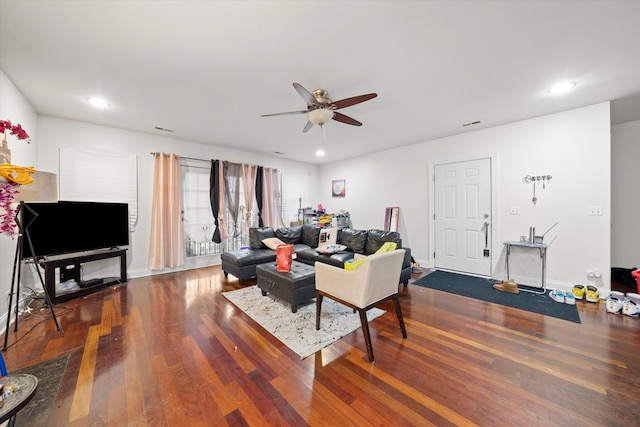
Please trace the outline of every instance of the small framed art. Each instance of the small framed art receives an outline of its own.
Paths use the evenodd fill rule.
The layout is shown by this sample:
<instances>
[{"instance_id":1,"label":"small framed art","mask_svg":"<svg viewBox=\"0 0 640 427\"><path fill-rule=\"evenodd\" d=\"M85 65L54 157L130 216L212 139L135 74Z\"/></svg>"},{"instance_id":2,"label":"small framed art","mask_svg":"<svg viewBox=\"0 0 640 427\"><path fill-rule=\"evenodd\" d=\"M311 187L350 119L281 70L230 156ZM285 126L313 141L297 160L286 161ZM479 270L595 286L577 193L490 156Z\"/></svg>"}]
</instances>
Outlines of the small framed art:
<instances>
[{"instance_id":1,"label":"small framed art","mask_svg":"<svg viewBox=\"0 0 640 427\"><path fill-rule=\"evenodd\" d=\"M345 190L346 184L344 179L341 179L337 180L333 180L332 183L332 197L345 197Z\"/></svg>"}]
</instances>

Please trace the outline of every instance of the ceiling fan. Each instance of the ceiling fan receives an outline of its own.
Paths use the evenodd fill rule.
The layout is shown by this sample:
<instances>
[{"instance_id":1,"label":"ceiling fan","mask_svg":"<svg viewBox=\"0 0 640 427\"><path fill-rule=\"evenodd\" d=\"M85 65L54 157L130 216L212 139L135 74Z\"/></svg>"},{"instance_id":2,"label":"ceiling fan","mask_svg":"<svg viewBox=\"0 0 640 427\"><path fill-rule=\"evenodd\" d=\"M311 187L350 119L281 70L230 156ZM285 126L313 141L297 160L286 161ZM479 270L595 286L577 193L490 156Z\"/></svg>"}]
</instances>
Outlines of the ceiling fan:
<instances>
[{"instance_id":1,"label":"ceiling fan","mask_svg":"<svg viewBox=\"0 0 640 427\"><path fill-rule=\"evenodd\" d=\"M268 114L261 115L262 117L298 114L307 114L308 121L303 130L304 134L315 124L321 127L331 119L347 124L355 126L362 126L362 123L335 110L344 108L364 102L377 97L376 93L365 94L340 100L335 102L330 99L327 91L322 89L316 89L311 93L298 83L293 83L293 86L307 104L307 110Z\"/></svg>"}]
</instances>

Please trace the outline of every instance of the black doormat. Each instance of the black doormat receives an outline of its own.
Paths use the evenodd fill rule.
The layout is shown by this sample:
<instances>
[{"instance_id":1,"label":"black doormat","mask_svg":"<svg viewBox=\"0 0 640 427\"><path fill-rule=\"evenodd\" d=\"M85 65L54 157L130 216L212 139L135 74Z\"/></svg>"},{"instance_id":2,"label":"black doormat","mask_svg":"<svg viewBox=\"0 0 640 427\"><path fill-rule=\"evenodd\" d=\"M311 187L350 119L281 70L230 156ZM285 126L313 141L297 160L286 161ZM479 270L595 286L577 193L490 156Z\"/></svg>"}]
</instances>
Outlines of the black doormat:
<instances>
[{"instance_id":1,"label":"black doormat","mask_svg":"<svg viewBox=\"0 0 640 427\"><path fill-rule=\"evenodd\" d=\"M35 395L23 409L19 411L16 417L16 425L33 427L46 426L54 406L59 387L69 359L69 354L61 357L13 371L8 374L32 374L38 378L38 384Z\"/></svg>"},{"instance_id":2,"label":"black doormat","mask_svg":"<svg viewBox=\"0 0 640 427\"><path fill-rule=\"evenodd\" d=\"M513 294L493 289L495 282L488 279L441 271L435 271L417 280L413 284L419 286L430 288L476 299L516 308L565 320L581 323L577 306L555 302L546 294L539 295L529 292L521 292L517 294Z\"/></svg>"}]
</instances>

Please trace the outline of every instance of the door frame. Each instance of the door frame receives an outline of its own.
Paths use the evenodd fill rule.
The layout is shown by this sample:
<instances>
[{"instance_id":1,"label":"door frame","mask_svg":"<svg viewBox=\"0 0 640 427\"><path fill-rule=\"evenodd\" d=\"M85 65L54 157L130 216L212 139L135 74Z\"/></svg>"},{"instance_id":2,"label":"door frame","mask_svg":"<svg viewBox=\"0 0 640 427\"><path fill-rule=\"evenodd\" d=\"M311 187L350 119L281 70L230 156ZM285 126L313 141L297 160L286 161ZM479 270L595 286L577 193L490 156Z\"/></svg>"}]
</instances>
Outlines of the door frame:
<instances>
[{"instance_id":1,"label":"door frame","mask_svg":"<svg viewBox=\"0 0 640 427\"><path fill-rule=\"evenodd\" d=\"M490 274L489 278L493 278L496 271L498 260L502 259L501 252L502 242L498 243L496 240L501 234L499 230L500 218L497 210L499 195L497 190L498 174L498 157L497 153L493 153L429 160L428 165L428 265L435 267L435 260L434 256L435 246L435 222L434 218L435 210L435 167L452 163L457 163L485 159L490 159L490 174L491 210L490 214L491 224L490 230L491 242L490 246L491 256ZM471 273L464 274L475 275Z\"/></svg>"}]
</instances>

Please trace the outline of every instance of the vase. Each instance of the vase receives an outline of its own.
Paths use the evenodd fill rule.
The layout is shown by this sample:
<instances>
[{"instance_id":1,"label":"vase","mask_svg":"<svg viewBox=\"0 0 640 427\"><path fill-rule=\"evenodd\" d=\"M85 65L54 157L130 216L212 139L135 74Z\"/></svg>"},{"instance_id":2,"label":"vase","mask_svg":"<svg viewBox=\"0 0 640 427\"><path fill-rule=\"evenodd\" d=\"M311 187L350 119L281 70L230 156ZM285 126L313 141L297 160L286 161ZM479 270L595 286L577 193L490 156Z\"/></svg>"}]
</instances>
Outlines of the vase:
<instances>
[{"instance_id":1,"label":"vase","mask_svg":"<svg viewBox=\"0 0 640 427\"><path fill-rule=\"evenodd\" d=\"M4 132L0 134L1 135L0 148L0 163L11 163L11 153L8 147L7 141L6 138L6 132Z\"/></svg>"}]
</instances>

